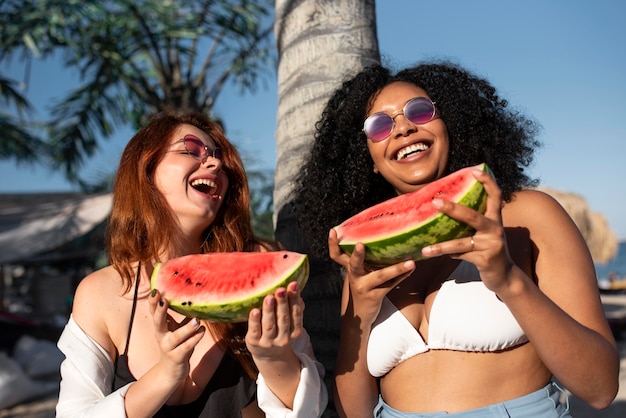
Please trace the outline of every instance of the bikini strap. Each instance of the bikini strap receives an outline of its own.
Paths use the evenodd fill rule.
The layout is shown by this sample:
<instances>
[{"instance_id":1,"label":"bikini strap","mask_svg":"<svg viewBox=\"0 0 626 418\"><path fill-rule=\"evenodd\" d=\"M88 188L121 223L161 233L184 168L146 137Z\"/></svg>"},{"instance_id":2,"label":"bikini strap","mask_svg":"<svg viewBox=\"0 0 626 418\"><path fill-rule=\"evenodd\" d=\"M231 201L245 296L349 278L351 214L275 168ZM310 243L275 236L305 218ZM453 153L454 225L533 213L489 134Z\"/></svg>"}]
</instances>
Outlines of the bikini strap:
<instances>
[{"instance_id":1,"label":"bikini strap","mask_svg":"<svg viewBox=\"0 0 626 418\"><path fill-rule=\"evenodd\" d=\"M137 271L133 301L131 312L126 343L123 355L127 356L129 345L132 328L138 297L138 287L140 275L141 267L141 263L139 262Z\"/></svg>"}]
</instances>

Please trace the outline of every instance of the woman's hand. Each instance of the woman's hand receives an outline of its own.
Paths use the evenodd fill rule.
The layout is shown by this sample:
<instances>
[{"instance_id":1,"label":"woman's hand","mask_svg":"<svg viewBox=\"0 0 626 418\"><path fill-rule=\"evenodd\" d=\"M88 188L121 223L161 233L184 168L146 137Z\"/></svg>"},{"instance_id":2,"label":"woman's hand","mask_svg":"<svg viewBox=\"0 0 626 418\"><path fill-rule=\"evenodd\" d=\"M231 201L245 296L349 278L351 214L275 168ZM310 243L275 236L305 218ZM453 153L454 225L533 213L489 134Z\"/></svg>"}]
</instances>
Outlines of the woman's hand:
<instances>
[{"instance_id":1,"label":"woman's hand","mask_svg":"<svg viewBox=\"0 0 626 418\"><path fill-rule=\"evenodd\" d=\"M377 381L370 373L367 367L367 346L371 328L380 311L384 297L401 282L411 275L415 268L415 262L411 260L386 267L376 267L364 264L366 247L361 243L356 244L352 254L346 254L339 246L336 230L330 229L328 241L330 257L345 269L345 274L341 306L341 329L339 346L335 368L335 405L343 416L370 416L378 399Z\"/></svg>"},{"instance_id":2,"label":"woman's hand","mask_svg":"<svg viewBox=\"0 0 626 418\"><path fill-rule=\"evenodd\" d=\"M355 316L362 318L369 318L372 322L379 313L382 300L389 292L412 273L415 268L415 262L411 260L386 267L375 267L365 264L365 246L361 243L357 243L351 256L346 253L339 247L337 233L332 228L329 233L329 249L330 257L344 268L346 272L346 279L349 284L351 297Z\"/></svg>"},{"instance_id":3,"label":"woman's hand","mask_svg":"<svg viewBox=\"0 0 626 418\"><path fill-rule=\"evenodd\" d=\"M263 301L262 309L255 308L250 311L248 322L248 331L245 338L246 345L251 354L258 369L268 387L281 401L287 408L292 408L296 390L300 379L301 364L291 345L292 341L303 334L303 322L304 302L300 295L300 290L296 282L290 282L286 288L279 288L271 295L267 295Z\"/></svg>"},{"instance_id":4,"label":"woman's hand","mask_svg":"<svg viewBox=\"0 0 626 418\"><path fill-rule=\"evenodd\" d=\"M296 282L290 282L286 288L278 288L273 294L266 296L263 302L262 309L255 308L249 313L248 330L245 339L248 349L255 360L260 359L272 360L282 357L286 350L291 350L289 345L292 340L297 338L303 333L303 322L304 302L300 295L300 291Z\"/></svg>"},{"instance_id":5,"label":"woman's hand","mask_svg":"<svg viewBox=\"0 0 626 418\"><path fill-rule=\"evenodd\" d=\"M176 322L167 312L168 308L168 304L166 300L162 298L158 290L153 290L149 299L149 308L152 315L155 329L155 335L161 350L161 362L164 368L172 378L179 382L184 380L188 376L190 369L189 361L194 349L204 335L205 329L197 319L186 318L180 322Z\"/></svg>"},{"instance_id":6,"label":"woman's hand","mask_svg":"<svg viewBox=\"0 0 626 418\"><path fill-rule=\"evenodd\" d=\"M186 318L178 323L168 313L168 303L157 290L153 290L149 298L149 310L153 317L154 333L161 352L160 360L130 387L125 398L125 407L128 416L153 416L165 403L178 404L184 402L184 384L190 373L190 366L189 361L194 349L202 338L206 330L197 320Z\"/></svg>"},{"instance_id":7,"label":"woman's hand","mask_svg":"<svg viewBox=\"0 0 626 418\"><path fill-rule=\"evenodd\" d=\"M439 199L433 200L433 205L440 211L459 221L464 222L476 230L473 236L439 243L423 248L422 253L429 257L447 254L470 262L476 266L486 287L496 293L507 285L507 278L514 264L509 254L501 214L502 203L501 192L494 178L490 174L477 169L473 173L476 179L483 184L488 195L485 215L463 205Z\"/></svg>"}]
</instances>

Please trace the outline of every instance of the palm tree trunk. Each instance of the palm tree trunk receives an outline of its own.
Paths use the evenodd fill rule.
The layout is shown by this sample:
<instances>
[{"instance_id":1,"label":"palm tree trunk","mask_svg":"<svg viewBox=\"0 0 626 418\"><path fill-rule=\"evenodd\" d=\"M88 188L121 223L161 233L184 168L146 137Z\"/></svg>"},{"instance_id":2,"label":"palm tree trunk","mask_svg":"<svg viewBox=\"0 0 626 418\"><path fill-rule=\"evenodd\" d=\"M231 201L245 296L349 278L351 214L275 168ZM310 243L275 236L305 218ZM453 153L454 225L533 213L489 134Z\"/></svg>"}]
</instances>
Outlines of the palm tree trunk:
<instances>
[{"instance_id":1,"label":"palm tree trunk","mask_svg":"<svg viewBox=\"0 0 626 418\"><path fill-rule=\"evenodd\" d=\"M279 56L278 75L278 103L276 140L277 150L277 160L274 196L274 205L276 215L289 202L293 178L300 168L304 155L313 141L314 125L331 93L338 87L344 78L358 71L366 65L379 62L380 58L377 38L374 0L340 0L330 1L308 0L303 1L289 0L275 0L275 34ZM279 223L275 214L275 224Z\"/></svg>"},{"instance_id":2,"label":"palm tree trunk","mask_svg":"<svg viewBox=\"0 0 626 418\"><path fill-rule=\"evenodd\" d=\"M287 249L306 253L307 249L297 226L297 216L290 204L293 200L293 181L302 166L305 155L313 143L315 125L327 100L344 79L367 65L379 62L380 57L377 38L374 0L338 0L330 1L308 0L275 0L275 36L279 55L277 128L276 135L277 158L274 194L274 214L275 236ZM331 388L332 378L339 334L341 278L331 276L327 268L329 261L311 259L311 276L303 294L306 304L304 323L311 337L317 357L325 365L327 388ZM331 417L337 416L331 402L324 416Z\"/></svg>"}]
</instances>

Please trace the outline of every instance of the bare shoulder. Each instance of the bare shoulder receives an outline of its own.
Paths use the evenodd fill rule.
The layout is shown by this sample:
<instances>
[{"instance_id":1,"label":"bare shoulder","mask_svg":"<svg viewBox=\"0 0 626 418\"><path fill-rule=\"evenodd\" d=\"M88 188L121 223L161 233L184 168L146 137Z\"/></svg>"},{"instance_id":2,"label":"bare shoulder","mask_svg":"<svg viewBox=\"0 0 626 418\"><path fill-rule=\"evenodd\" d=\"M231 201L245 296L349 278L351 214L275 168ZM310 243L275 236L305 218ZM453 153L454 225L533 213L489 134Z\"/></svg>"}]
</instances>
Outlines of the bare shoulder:
<instances>
[{"instance_id":1,"label":"bare shoulder","mask_svg":"<svg viewBox=\"0 0 626 418\"><path fill-rule=\"evenodd\" d=\"M74 303L74 311L79 310L87 305L91 306L91 311L97 305L114 296L119 296L121 291L121 281L119 273L110 266L94 271L81 280L76 291Z\"/></svg>"},{"instance_id":2,"label":"bare shoulder","mask_svg":"<svg viewBox=\"0 0 626 418\"><path fill-rule=\"evenodd\" d=\"M94 272L82 279L76 290L72 310L72 317L80 327L84 331L110 353L115 353L115 347L109 334L108 325L109 319L106 315L115 315L122 294L121 279L116 270L109 266Z\"/></svg>"},{"instance_id":3,"label":"bare shoulder","mask_svg":"<svg viewBox=\"0 0 626 418\"><path fill-rule=\"evenodd\" d=\"M504 207L510 209L523 211L536 206L539 209L562 209L561 205L550 195L540 190L532 189L528 189L514 193L511 201L506 203Z\"/></svg>"},{"instance_id":4,"label":"bare shoulder","mask_svg":"<svg viewBox=\"0 0 626 418\"><path fill-rule=\"evenodd\" d=\"M597 286L593 262L586 242L582 234L571 217L555 198L544 192L536 190L529 190L516 193L511 202L505 205L502 212L503 220L506 226L522 227L527 230L535 250L536 257L535 264L535 273L544 292L553 292L554 299L558 299L557 292L563 294L563 288L575 289L582 293L590 293Z\"/></svg>"},{"instance_id":5,"label":"bare shoulder","mask_svg":"<svg viewBox=\"0 0 626 418\"><path fill-rule=\"evenodd\" d=\"M517 192L511 202L504 206L502 213L504 219L508 217L504 224L521 223L527 229L534 248L535 259L534 264L534 275L540 288L552 301L576 320L589 327L600 331L605 335L610 336L600 300L594 264L586 241L573 220L567 212L555 198L544 192L535 190Z\"/></svg>"},{"instance_id":6,"label":"bare shoulder","mask_svg":"<svg viewBox=\"0 0 626 418\"><path fill-rule=\"evenodd\" d=\"M506 203L503 208L503 217L507 226L523 226L528 228L531 233L540 234L542 231L547 232L554 232L554 229L563 230L564 233L578 233L577 228L569 215L556 199L543 191L535 190L525 190L514 193L512 200Z\"/></svg>"}]
</instances>

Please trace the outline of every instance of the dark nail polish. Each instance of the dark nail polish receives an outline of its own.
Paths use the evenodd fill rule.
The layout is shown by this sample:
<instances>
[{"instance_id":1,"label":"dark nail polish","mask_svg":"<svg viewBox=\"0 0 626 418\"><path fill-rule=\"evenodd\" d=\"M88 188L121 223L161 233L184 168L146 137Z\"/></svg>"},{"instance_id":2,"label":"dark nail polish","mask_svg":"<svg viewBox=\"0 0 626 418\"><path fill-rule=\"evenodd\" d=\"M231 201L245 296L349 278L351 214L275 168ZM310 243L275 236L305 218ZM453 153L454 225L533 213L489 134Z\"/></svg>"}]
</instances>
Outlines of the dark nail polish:
<instances>
[{"instance_id":1,"label":"dark nail polish","mask_svg":"<svg viewBox=\"0 0 626 418\"><path fill-rule=\"evenodd\" d=\"M152 289L151 293L151 297L155 297L157 292L157 289Z\"/></svg>"}]
</instances>

